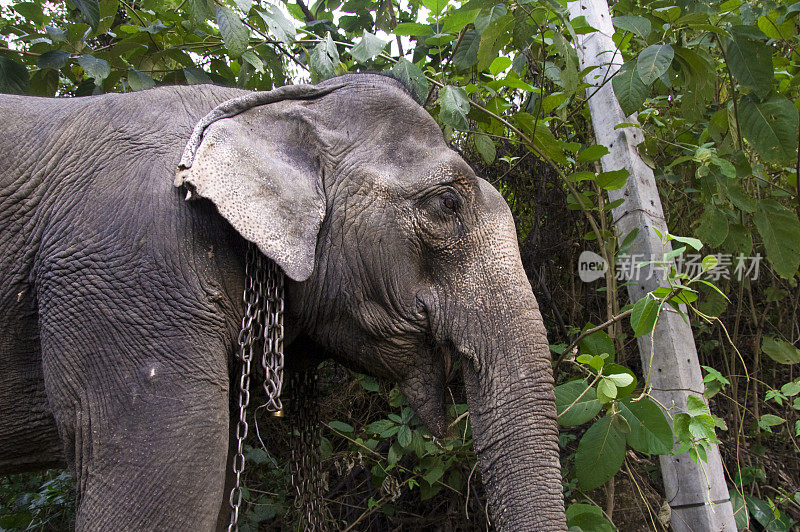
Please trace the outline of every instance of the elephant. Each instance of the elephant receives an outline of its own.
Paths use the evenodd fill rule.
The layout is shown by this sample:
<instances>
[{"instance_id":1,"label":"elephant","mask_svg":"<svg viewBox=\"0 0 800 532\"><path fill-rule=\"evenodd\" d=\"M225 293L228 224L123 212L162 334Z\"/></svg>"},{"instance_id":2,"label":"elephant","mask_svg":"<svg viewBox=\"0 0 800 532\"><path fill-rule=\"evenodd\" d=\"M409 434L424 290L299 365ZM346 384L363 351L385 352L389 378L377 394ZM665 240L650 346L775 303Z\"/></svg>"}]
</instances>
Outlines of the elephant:
<instances>
[{"instance_id":1,"label":"elephant","mask_svg":"<svg viewBox=\"0 0 800 532\"><path fill-rule=\"evenodd\" d=\"M477 455L494 525L500 530L566 530L552 371L545 328L532 289L522 267L514 223L506 200L447 144L437 123L401 82L379 74L347 74L315 84L288 85L263 93L211 85L163 86L132 93L70 98L0 97L5 132L0 145L0 475L65 464L74 472L78 498L75 527L79 530L213 530L230 510L225 486L230 464L232 375L242 319L245 253L251 242L285 274L285 344L308 338L345 365L396 383L433 436L447 432L445 377L454 362L461 362Z\"/></svg>"}]
</instances>

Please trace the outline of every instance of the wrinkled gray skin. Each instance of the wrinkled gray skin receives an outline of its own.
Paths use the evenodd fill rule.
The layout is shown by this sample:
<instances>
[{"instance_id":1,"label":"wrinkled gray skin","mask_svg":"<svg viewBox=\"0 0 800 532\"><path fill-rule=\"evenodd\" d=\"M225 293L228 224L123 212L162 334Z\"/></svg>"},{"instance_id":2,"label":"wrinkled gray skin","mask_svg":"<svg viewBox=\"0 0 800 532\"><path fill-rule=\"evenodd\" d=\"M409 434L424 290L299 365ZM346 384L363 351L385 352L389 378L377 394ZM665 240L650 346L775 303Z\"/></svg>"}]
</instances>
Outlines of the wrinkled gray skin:
<instances>
[{"instance_id":1,"label":"wrinkled gray skin","mask_svg":"<svg viewBox=\"0 0 800 532\"><path fill-rule=\"evenodd\" d=\"M444 378L454 360L462 359L477 450L494 524L502 530L565 530L552 379L545 332L535 299L521 265L512 218L503 197L446 146L436 122L395 81L374 74L339 77L317 87L286 88L280 99L213 122L173 187L174 172L196 123L221 102L247 94L239 90L209 86L159 88L135 94L66 99L0 96L4 130L0 145L0 474L67 463L76 474L79 493L78 530L161 529L201 530L214 528L227 514L225 486L229 444L229 372L242 313L244 237L255 242L287 272L287 336L309 338L346 364L401 383L404 394L433 433L446 430ZM188 188L199 201L183 201ZM287 357L306 356L288 349Z\"/></svg>"}]
</instances>

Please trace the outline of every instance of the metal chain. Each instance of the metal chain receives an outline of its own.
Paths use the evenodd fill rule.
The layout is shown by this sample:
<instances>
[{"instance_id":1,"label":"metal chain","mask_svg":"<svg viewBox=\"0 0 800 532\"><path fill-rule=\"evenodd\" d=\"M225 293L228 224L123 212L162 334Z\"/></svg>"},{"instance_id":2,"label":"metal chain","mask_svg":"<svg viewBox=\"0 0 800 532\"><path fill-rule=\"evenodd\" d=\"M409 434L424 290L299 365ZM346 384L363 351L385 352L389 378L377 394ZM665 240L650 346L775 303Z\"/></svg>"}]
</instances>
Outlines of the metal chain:
<instances>
[{"instance_id":1,"label":"metal chain","mask_svg":"<svg viewBox=\"0 0 800 532\"><path fill-rule=\"evenodd\" d=\"M267 398L266 409L282 416L283 405L280 397L282 388L284 369L283 339L284 335L283 319L284 301L284 276L273 261L268 261L265 294L267 306L267 318L264 331L264 354L262 358L262 364L265 374L263 385Z\"/></svg>"},{"instance_id":2,"label":"metal chain","mask_svg":"<svg viewBox=\"0 0 800 532\"><path fill-rule=\"evenodd\" d=\"M242 474L245 468L243 448L248 432L246 412L250 399L249 387L252 361L256 343L264 339L264 351L262 357L262 365L265 370L265 379L264 386L268 398L267 409L274 412L280 412L282 407L280 397L283 373L283 274L272 261L268 261L253 244L249 242L245 264L245 285L243 295L245 310L238 339L239 350L238 355L242 364L241 375L239 383L239 417L236 429L237 451L233 461L233 470L235 482L230 494L229 500L232 510L228 532L238 531L238 522L242 499ZM269 320L264 319L265 309L269 314Z\"/></svg>"},{"instance_id":3,"label":"metal chain","mask_svg":"<svg viewBox=\"0 0 800 532\"><path fill-rule=\"evenodd\" d=\"M283 410L281 397L284 369L283 343L284 279L283 274L274 262L266 259L254 245L249 242L246 257L244 294L245 312L238 338L239 356L242 366L239 384L239 417L236 429L237 451L233 461L234 485L230 493L229 501L232 511L228 532L237 531L243 493L242 478L245 467L243 448L248 432L246 412L250 399L249 387L252 361L257 342L263 340L264 347L261 362L265 375L263 386L267 398L266 409L280 416ZM291 441L291 480L296 496L294 505L299 515L300 530L326 532L327 526L323 515L324 489L320 460L321 428L317 420L316 369L292 373L295 397L292 420L296 424Z\"/></svg>"},{"instance_id":4,"label":"metal chain","mask_svg":"<svg viewBox=\"0 0 800 532\"><path fill-rule=\"evenodd\" d=\"M291 445L291 482L295 492L294 508L298 519L299 530L325 532L329 529L325 518L324 497L325 484L322 475L321 459L320 455L322 430L318 420L318 409L316 387L317 375L315 367L304 371L292 373L293 405L291 418L293 426Z\"/></svg>"}]
</instances>

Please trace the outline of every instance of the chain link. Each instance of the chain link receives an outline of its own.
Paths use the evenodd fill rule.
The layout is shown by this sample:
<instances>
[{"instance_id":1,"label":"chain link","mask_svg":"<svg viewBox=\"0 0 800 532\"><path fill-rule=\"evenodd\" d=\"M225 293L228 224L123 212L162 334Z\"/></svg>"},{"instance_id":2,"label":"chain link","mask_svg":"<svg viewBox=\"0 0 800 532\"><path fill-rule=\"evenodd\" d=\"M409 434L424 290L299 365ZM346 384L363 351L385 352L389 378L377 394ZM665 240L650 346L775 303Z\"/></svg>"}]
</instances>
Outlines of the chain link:
<instances>
[{"instance_id":1,"label":"chain link","mask_svg":"<svg viewBox=\"0 0 800 532\"><path fill-rule=\"evenodd\" d=\"M265 370L265 379L264 386L268 398L267 409L276 413L282 409L280 397L283 372L283 274L272 261L268 261L253 244L248 243L245 265L245 285L243 295L245 310L238 339L239 350L238 355L242 365L239 387L239 416L236 428L237 452L233 459L234 486L230 493L229 501L232 511L228 532L237 531L243 491L241 478L245 468L243 448L249 429L246 414L250 399L250 385L251 367L257 343L263 339L264 349L262 357L262 365ZM269 319L265 320L265 311L269 313Z\"/></svg>"},{"instance_id":2,"label":"chain link","mask_svg":"<svg viewBox=\"0 0 800 532\"><path fill-rule=\"evenodd\" d=\"M265 374L263 385L267 400L266 407L269 411L280 413L283 409L281 397L284 369L283 340L284 336L283 318L284 302L284 276L273 261L268 261L265 289L267 312L264 333L264 354L262 358L262 364Z\"/></svg>"},{"instance_id":3,"label":"chain link","mask_svg":"<svg viewBox=\"0 0 800 532\"><path fill-rule=\"evenodd\" d=\"M317 379L316 367L303 371L292 373L293 406L290 419L293 425L291 447L291 482L295 492L295 501L294 506L300 530L309 531L326 532L328 528L324 513L324 498L325 484L322 472L320 451L322 431L318 419L318 411L316 383Z\"/></svg>"},{"instance_id":4,"label":"chain link","mask_svg":"<svg viewBox=\"0 0 800 532\"><path fill-rule=\"evenodd\" d=\"M237 452L233 459L234 486L230 493L229 501L232 511L228 532L237 531L243 494L242 477L245 467L243 448L248 432L246 413L250 398L249 388L252 362L257 343L263 339L262 366L265 378L263 384L267 399L265 406L268 411L281 415L283 410L281 396L284 373L284 356L283 352L284 334L283 318L284 304L284 276L276 264L262 255L255 245L248 244L245 267L245 284L243 296L245 311L238 339L239 355L242 365L239 383L239 416L236 428ZM320 449L321 445L321 429L317 418L318 406L316 402L316 370L312 369L292 374L295 394L292 419L295 425L291 442L291 480L295 493L295 505L301 530L326 532L327 528L323 515L323 497L324 485L321 473Z\"/></svg>"}]
</instances>

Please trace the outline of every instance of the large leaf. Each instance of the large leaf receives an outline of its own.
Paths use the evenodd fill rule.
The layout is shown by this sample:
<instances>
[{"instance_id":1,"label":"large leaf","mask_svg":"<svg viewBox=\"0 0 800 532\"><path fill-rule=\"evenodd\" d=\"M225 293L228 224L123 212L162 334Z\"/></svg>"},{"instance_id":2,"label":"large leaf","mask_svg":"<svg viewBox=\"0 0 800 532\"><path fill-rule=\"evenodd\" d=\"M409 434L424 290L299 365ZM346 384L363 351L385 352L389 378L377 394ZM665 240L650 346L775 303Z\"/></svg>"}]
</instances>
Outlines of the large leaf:
<instances>
[{"instance_id":1,"label":"large leaf","mask_svg":"<svg viewBox=\"0 0 800 532\"><path fill-rule=\"evenodd\" d=\"M86 21L91 27L96 29L98 27L100 20L100 6L98 0L71 0L72 2L78 9L84 17Z\"/></svg>"},{"instance_id":2,"label":"large leaf","mask_svg":"<svg viewBox=\"0 0 800 532\"><path fill-rule=\"evenodd\" d=\"M394 35L413 36L423 36L433 34L433 29L429 25L418 23L401 23L396 26L393 31Z\"/></svg>"},{"instance_id":3,"label":"large leaf","mask_svg":"<svg viewBox=\"0 0 800 532\"><path fill-rule=\"evenodd\" d=\"M654 299L649 294L637 301L634 305L630 320L631 326L636 337L650 334L655 326L659 307L659 301Z\"/></svg>"},{"instance_id":4,"label":"large leaf","mask_svg":"<svg viewBox=\"0 0 800 532\"><path fill-rule=\"evenodd\" d=\"M578 481L582 489L589 490L599 487L613 477L620 468L624 459L626 446L624 434L617 428L617 424L612 422L612 416L606 416L594 423L586 432L579 443L575 458L575 465Z\"/></svg>"},{"instance_id":5,"label":"large leaf","mask_svg":"<svg viewBox=\"0 0 800 532\"><path fill-rule=\"evenodd\" d=\"M48 68L57 70L65 66L70 56L68 52L61 50L51 50L44 53L37 58L37 65L42 69Z\"/></svg>"},{"instance_id":6,"label":"large leaf","mask_svg":"<svg viewBox=\"0 0 800 532\"><path fill-rule=\"evenodd\" d=\"M768 259L777 273L784 278L790 278L797 273L800 265L800 226L796 214L774 200L766 199L759 201L757 210L753 218L755 224L764 241Z\"/></svg>"},{"instance_id":7,"label":"large leaf","mask_svg":"<svg viewBox=\"0 0 800 532\"><path fill-rule=\"evenodd\" d=\"M731 31L732 38L727 43L725 56L728 65L733 75L740 84L752 90L761 97L767 96L772 91L773 76L772 52L764 41L766 36L756 28L749 26L732 26Z\"/></svg>"},{"instance_id":8,"label":"large leaf","mask_svg":"<svg viewBox=\"0 0 800 532\"><path fill-rule=\"evenodd\" d=\"M649 85L664 74L669 68L674 57L674 49L668 44L655 44L649 46L640 52L637 61L637 72L641 80L645 85Z\"/></svg>"},{"instance_id":9,"label":"large leaf","mask_svg":"<svg viewBox=\"0 0 800 532\"><path fill-rule=\"evenodd\" d=\"M417 100L421 102L426 98L428 91L428 82L420 68L413 63L403 58L395 64L390 71L391 76L398 80L409 89Z\"/></svg>"},{"instance_id":10,"label":"large leaf","mask_svg":"<svg viewBox=\"0 0 800 532\"><path fill-rule=\"evenodd\" d=\"M573 426L580 425L592 419L599 413L602 408L602 404L597 400L594 388L587 390L588 386L586 380L573 380L555 388L556 403L558 416L558 424L564 426Z\"/></svg>"},{"instance_id":11,"label":"large leaf","mask_svg":"<svg viewBox=\"0 0 800 532\"><path fill-rule=\"evenodd\" d=\"M444 124L449 125L456 129L464 130L468 129L467 115L470 107L467 95L463 88L449 85L441 90L439 96L440 114L440 118Z\"/></svg>"},{"instance_id":12,"label":"large leaf","mask_svg":"<svg viewBox=\"0 0 800 532\"><path fill-rule=\"evenodd\" d=\"M480 41L477 55L478 59L478 69L481 71L488 69L493 60L498 56L499 52L511 39L511 29L514 23L514 17L510 14L506 14L490 23L482 34Z\"/></svg>"},{"instance_id":13,"label":"large leaf","mask_svg":"<svg viewBox=\"0 0 800 532\"><path fill-rule=\"evenodd\" d=\"M478 51L481 39L477 31L473 30L465 32L457 49L453 57L453 64L456 69L461 70L467 70L478 63Z\"/></svg>"},{"instance_id":14,"label":"large leaf","mask_svg":"<svg viewBox=\"0 0 800 532\"><path fill-rule=\"evenodd\" d=\"M132 90L137 91L151 88L155 86L155 81L144 73L131 68L128 73L127 81Z\"/></svg>"},{"instance_id":15,"label":"large leaf","mask_svg":"<svg viewBox=\"0 0 800 532\"><path fill-rule=\"evenodd\" d=\"M216 5L216 21L223 39L226 48L232 57L239 58L246 50L249 44L249 30L242 22L237 14L229 8L222 5Z\"/></svg>"},{"instance_id":16,"label":"large leaf","mask_svg":"<svg viewBox=\"0 0 800 532\"><path fill-rule=\"evenodd\" d=\"M316 80L326 79L335 75L335 67L340 61L338 50L329 33L328 33L324 39L316 45L312 51L310 58L310 66Z\"/></svg>"},{"instance_id":17,"label":"large leaf","mask_svg":"<svg viewBox=\"0 0 800 532\"><path fill-rule=\"evenodd\" d=\"M268 26L270 32L280 41L286 44L290 44L294 41L296 33L296 29L294 25L277 7L270 4L267 10L257 10L258 13Z\"/></svg>"},{"instance_id":18,"label":"large leaf","mask_svg":"<svg viewBox=\"0 0 800 532\"><path fill-rule=\"evenodd\" d=\"M722 244L728 235L729 226L727 216L719 209L712 204L708 204L705 209L700 219L700 224L695 231L696 236L706 244L711 247L716 247Z\"/></svg>"},{"instance_id":19,"label":"large leaf","mask_svg":"<svg viewBox=\"0 0 800 532\"><path fill-rule=\"evenodd\" d=\"M79 64L84 70L88 76L94 78L97 85L111 73L111 68L108 62L102 59L93 56L89 54L78 56L77 60Z\"/></svg>"},{"instance_id":20,"label":"large leaf","mask_svg":"<svg viewBox=\"0 0 800 532\"><path fill-rule=\"evenodd\" d=\"M350 52L352 57L359 63L365 63L372 59L382 52L388 41L379 38L363 29L363 35L361 41L351 48Z\"/></svg>"},{"instance_id":21,"label":"large leaf","mask_svg":"<svg viewBox=\"0 0 800 532\"><path fill-rule=\"evenodd\" d=\"M783 364L793 364L800 363L800 351L791 344L783 340L775 338L765 337L762 342L761 350L776 362Z\"/></svg>"},{"instance_id":22,"label":"large leaf","mask_svg":"<svg viewBox=\"0 0 800 532\"><path fill-rule=\"evenodd\" d=\"M612 22L615 28L633 33L643 39L646 39L652 31L652 26L650 20L645 17L630 15L628 16L620 16L612 18Z\"/></svg>"},{"instance_id":23,"label":"large leaf","mask_svg":"<svg viewBox=\"0 0 800 532\"><path fill-rule=\"evenodd\" d=\"M619 71L612 79L612 84L614 92L625 115L628 116L639 110L648 95L648 88L640 78L637 72L636 60L632 59L623 64Z\"/></svg>"},{"instance_id":24,"label":"large leaf","mask_svg":"<svg viewBox=\"0 0 800 532\"><path fill-rule=\"evenodd\" d=\"M4 93L19 94L24 94L28 91L29 83L29 75L27 70L24 65L4 56L0 56L0 92Z\"/></svg>"},{"instance_id":25,"label":"large leaf","mask_svg":"<svg viewBox=\"0 0 800 532\"><path fill-rule=\"evenodd\" d=\"M750 94L741 100L739 107L739 117L742 134L751 144L760 157L769 162L783 164L789 164L795 160L797 152L798 111L790 101L782 96L776 95L764 101L759 101Z\"/></svg>"},{"instance_id":26,"label":"large leaf","mask_svg":"<svg viewBox=\"0 0 800 532\"><path fill-rule=\"evenodd\" d=\"M663 455L669 454L673 446L673 434L670 425L661 409L652 401L652 400L645 398L633 403L630 399L624 399L618 403L621 413L626 419L630 428L627 438L627 442L630 447L642 453Z\"/></svg>"}]
</instances>

